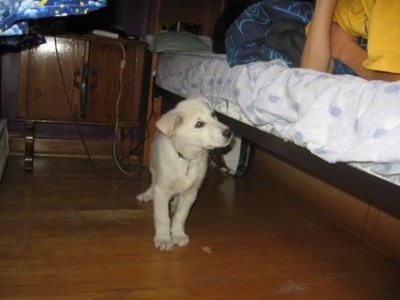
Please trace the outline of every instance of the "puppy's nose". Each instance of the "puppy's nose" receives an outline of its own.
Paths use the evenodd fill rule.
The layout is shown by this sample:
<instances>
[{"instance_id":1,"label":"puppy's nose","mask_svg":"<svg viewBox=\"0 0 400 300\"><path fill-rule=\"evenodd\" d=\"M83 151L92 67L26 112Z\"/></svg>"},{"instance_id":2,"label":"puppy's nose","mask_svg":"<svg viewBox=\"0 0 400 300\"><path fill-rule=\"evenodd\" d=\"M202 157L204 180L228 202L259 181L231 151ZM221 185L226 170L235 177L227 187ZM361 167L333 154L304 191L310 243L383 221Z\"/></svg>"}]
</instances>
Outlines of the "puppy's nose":
<instances>
[{"instance_id":1,"label":"puppy's nose","mask_svg":"<svg viewBox=\"0 0 400 300\"><path fill-rule=\"evenodd\" d=\"M224 134L222 135L226 138L231 138L233 134L233 132L228 128L229 129L225 129L222 134Z\"/></svg>"}]
</instances>

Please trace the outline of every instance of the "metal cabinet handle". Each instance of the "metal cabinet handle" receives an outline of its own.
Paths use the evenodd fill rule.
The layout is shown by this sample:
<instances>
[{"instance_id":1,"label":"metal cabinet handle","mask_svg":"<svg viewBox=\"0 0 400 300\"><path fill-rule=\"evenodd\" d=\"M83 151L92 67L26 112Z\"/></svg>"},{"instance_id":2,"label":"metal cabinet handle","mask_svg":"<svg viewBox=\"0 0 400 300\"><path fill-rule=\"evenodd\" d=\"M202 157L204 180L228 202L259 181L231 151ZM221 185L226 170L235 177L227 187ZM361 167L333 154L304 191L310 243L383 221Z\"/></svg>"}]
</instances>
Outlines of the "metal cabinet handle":
<instances>
[{"instance_id":1,"label":"metal cabinet handle","mask_svg":"<svg viewBox=\"0 0 400 300\"><path fill-rule=\"evenodd\" d=\"M97 87L98 81L98 77L97 70L93 69L92 71L91 69L91 83L90 85L91 89L95 89Z\"/></svg>"},{"instance_id":2,"label":"metal cabinet handle","mask_svg":"<svg viewBox=\"0 0 400 300\"><path fill-rule=\"evenodd\" d=\"M75 68L74 73L74 80L73 84L76 89L80 89L81 85L80 81L81 73L81 72L79 68Z\"/></svg>"}]
</instances>

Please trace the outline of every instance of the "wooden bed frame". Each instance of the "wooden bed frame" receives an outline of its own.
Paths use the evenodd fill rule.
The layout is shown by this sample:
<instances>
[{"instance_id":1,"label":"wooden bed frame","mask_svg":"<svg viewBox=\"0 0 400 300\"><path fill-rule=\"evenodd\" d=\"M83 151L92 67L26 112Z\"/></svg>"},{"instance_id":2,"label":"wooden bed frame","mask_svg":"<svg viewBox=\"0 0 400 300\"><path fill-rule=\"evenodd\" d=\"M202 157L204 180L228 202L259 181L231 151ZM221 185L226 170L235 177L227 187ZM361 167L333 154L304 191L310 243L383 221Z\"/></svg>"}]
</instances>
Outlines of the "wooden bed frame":
<instances>
[{"instance_id":1,"label":"wooden bed frame","mask_svg":"<svg viewBox=\"0 0 400 300\"><path fill-rule=\"evenodd\" d=\"M340 189L382 210L396 218L400 218L400 187L343 163L331 164L314 155L305 148L296 145L290 142L286 142L282 139L222 114L218 114L219 120L231 127L236 134L246 138L262 148L267 152L275 157L292 165ZM161 96L164 101L170 102L175 104L184 98L155 86L154 95Z\"/></svg>"}]
</instances>

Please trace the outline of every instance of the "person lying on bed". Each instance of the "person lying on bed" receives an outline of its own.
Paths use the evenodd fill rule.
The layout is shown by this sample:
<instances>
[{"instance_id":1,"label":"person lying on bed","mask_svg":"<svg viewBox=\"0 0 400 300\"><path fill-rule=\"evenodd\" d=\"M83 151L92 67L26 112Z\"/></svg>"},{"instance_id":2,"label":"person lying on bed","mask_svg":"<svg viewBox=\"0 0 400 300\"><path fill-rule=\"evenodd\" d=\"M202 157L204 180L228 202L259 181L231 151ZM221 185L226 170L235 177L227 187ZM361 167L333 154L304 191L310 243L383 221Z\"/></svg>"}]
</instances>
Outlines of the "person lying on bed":
<instances>
[{"instance_id":1,"label":"person lying on bed","mask_svg":"<svg viewBox=\"0 0 400 300\"><path fill-rule=\"evenodd\" d=\"M301 67L314 69L325 72L333 72L333 60L337 60L348 66L359 76L368 80L376 80L395 81L400 80L400 0L360 0L356 1L342 0L316 0L314 11L301 58ZM363 49L358 42L359 36L368 40L368 50Z\"/></svg>"},{"instance_id":2,"label":"person lying on bed","mask_svg":"<svg viewBox=\"0 0 400 300\"><path fill-rule=\"evenodd\" d=\"M400 10L400 0L318 0L314 1L306 0L266 0L256 2L245 9L226 31L225 38L227 61L231 67L260 60L268 61L275 59L281 59L290 67L302 67L337 74L348 74L357 75L368 80L377 79L389 81L400 80L400 19L397 15ZM305 29L309 29L307 38ZM368 42L368 52L365 50Z\"/></svg>"}]
</instances>

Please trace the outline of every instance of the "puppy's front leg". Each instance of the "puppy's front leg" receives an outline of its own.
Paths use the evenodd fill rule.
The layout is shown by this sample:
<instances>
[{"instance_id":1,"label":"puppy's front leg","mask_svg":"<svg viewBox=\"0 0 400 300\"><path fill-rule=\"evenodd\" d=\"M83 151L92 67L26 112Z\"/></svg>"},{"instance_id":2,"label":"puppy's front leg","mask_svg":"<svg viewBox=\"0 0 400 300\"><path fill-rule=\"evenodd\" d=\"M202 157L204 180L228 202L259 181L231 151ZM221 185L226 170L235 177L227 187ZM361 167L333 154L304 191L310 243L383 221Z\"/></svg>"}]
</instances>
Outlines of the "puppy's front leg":
<instances>
[{"instance_id":1,"label":"puppy's front leg","mask_svg":"<svg viewBox=\"0 0 400 300\"><path fill-rule=\"evenodd\" d=\"M171 237L170 227L169 208L169 203L170 197L155 187L154 190L154 198L153 200L154 204L154 208L155 234L154 241L155 247L163 251L170 251L173 247L173 243Z\"/></svg>"},{"instance_id":2,"label":"puppy's front leg","mask_svg":"<svg viewBox=\"0 0 400 300\"><path fill-rule=\"evenodd\" d=\"M142 193L136 196L137 200L142 201L149 201L153 199L153 195L154 185L152 182L150 186L144 193Z\"/></svg>"},{"instance_id":3,"label":"puppy's front leg","mask_svg":"<svg viewBox=\"0 0 400 300\"><path fill-rule=\"evenodd\" d=\"M197 190L193 189L185 192L180 195L179 202L177 203L176 212L173 218L171 230L172 234L172 239L173 243L179 246L185 246L189 244L189 238L186 234L184 229L186 220L189 214L191 208L197 196Z\"/></svg>"}]
</instances>

